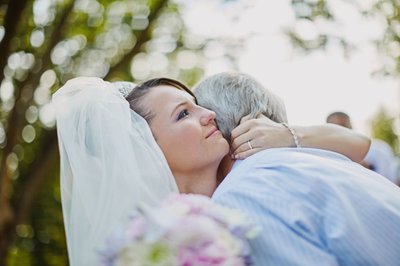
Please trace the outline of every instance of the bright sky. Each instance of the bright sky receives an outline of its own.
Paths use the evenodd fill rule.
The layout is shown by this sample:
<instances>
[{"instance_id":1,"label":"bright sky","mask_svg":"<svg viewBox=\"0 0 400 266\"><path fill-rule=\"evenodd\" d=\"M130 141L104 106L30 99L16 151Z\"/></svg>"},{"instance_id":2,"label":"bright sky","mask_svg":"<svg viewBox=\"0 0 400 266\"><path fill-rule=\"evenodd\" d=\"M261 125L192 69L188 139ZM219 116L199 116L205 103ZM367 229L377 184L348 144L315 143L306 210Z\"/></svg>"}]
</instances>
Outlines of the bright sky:
<instances>
[{"instance_id":1,"label":"bright sky","mask_svg":"<svg viewBox=\"0 0 400 266\"><path fill-rule=\"evenodd\" d=\"M341 1L329 1L334 3L333 10L341 22L333 27L320 22L317 26L325 29L334 34L340 34L345 36L360 47L352 53L350 58L345 59L341 49L333 45L323 52L315 52L308 55L303 55L294 51L284 34L282 29L295 23L293 11L288 0L275 1L271 0L259 0L233 1L226 5L220 5L219 1L207 0L200 1L188 0L182 0L178 2L189 3L183 13L185 19L192 32L198 34L210 37L223 36L230 38L235 38L239 36L247 36L244 49L239 56L239 71L250 74L278 95L285 101L288 113L288 117L291 124L307 125L325 123L325 118L330 112L340 110L346 112L351 116L354 128L359 131L369 135L369 121L382 105L393 114L400 114L400 87L397 80L378 78L372 78L370 73L379 68L382 60L378 56L369 41L379 36L383 29L378 21L367 21L351 7ZM214 59L206 66L206 73L211 74L223 71L230 70L224 63ZM298 24L298 30L305 38L314 36L315 32L314 26L310 24ZM364 0L359 2L366 6L370 1ZM236 18L235 23L230 22L232 17Z\"/></svg>"}]
</instances>

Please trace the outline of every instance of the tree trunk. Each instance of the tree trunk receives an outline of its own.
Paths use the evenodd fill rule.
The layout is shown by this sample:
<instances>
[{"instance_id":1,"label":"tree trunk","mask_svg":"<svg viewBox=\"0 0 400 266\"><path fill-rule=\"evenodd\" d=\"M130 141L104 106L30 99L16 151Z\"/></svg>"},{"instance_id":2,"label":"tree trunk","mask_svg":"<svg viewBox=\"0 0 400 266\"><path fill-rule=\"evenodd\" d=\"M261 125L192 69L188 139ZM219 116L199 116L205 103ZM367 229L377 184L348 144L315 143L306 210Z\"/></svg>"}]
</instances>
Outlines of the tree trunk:
<instances>
[{"instance_id":1,"label":"tree trunk","mask_svg":"<svg viewBox=\"0 0 400 266\"><path fill-rule=\"evenodd\" d=\"M0 43L0 81L4 79L4 74L3 70L6 65L10 51L10 45L12 40L15 35L18 26L18 22L21 21L21 16L25 7L27 3L27 0L10 0L7 6L7 12L5 18L4 24L3 24L5 31L4 37Z\"/></svg>"},{"instance_id":2,"label":"tree trunk","mask_svg":"<svg viewBox=\"0 0 400 266\"><path fill-rule=\"evenodd\" d=\"M5 265L5 260L8 250L10 243L10 238L11 240L14 233L13 226L15 219L11 207L3 201L1 207L0 205L0 209L2 225L0 229L0 265Z\"/></svg>"},{"instance_id":3,"label":"tree trunk","mask_svg":"<svg viewBox=\"0 0 400 266\"><path fill-rule=\"evenodd\" d=\"M26 221L30 215L33 203L41 186L46 180L50 166L54 164L58 157L56 130L51 131L40 139L34 141L43 141L42 150L43 157L39 158L29 167L31 170L28 175L23 177L19 182L23 182L21 186L16 187L12 194L12 202L11 204L12 173L6 163L8 155L12 152L14 147L19 141L17 137L21 129L24 125L24 117L19 114L24 112L29 105L30 101L21 102L21 92L30 86L33 91L37 86L42 73L51 66L50 55L53 48L63 36L66 31L64 27L69 14L72 11L74 0L71 0L60 15L60 19L54 25L55 30L52 35L48 40L46 49L41 55L37 55L42 61L40 69L35 69L35 73L29 73L28 77L20 85L16 91L14 108L9 114L5 123L6 127L6 145L1 152L0 167L0 266L5 265L7 254L16 236L16 226ZM21 21L21 16L28 2L27 0L12 0L8 2L6 18L3 25L5 29L5 34L3 39L0 43L0 82L4 77L3 70L7 63L7 60L11 50L10 45L12 38L15 37L17 30L17 22ZM152 8L149 18L149 26L145 30L138 32L136 45L128 52L124 58L111 68L106 78L110 78L117 72L128 65L133 56L141 50L142 45L151 39L151 33L152 25L169 1L167 0L159 0ZM18 111L16 107L20 107Z\"/></svg>"},{"instance_id":4,"label":"tree trunk","mask_svg":"<svg viewBox=\"0 0 400 266\"><path fill-rule=\"evenodd\" d=\"M48 137L47 135L47 143L43 145L43 152L42 150L43 157L36 162L32 167L29 175L24 178L26 181L23 185L21 197L20 196L12 213L10 205L8 206L10 214L8 219L4 221L3 225L0 229L0 265L5 265L5 260L10 246L15 238L16 226L21 223L25 222L31 213L32 207L40 187L41 187L49 175L48 173L56 162L58 158L58 148L56 135L56 131L54 130L50 132ZM1 208L0 211L2 219L4 218L3 211L8 209Z\"/></svg>"}]
</instances>

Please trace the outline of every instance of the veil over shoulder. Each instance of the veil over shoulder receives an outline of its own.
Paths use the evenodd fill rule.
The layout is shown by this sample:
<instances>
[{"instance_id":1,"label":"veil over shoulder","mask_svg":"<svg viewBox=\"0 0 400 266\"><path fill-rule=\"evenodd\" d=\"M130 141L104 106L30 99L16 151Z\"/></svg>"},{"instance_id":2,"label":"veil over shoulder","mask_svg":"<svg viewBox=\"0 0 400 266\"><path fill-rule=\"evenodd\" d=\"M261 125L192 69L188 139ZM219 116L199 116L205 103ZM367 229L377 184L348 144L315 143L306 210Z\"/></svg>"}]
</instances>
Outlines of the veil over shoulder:
<instances>
[{"instance_id":1,"label":"veil over shoulder","mask_svg":"<svg viewBox=\"0 0 400 266\"><path fill-rule=\"evenodd\" d=\"M103 245L106 237L122 221L128 218L130 212L140 204L154 204L165 198L169 194L178 192L177 186L164 156L154 139L149 127L144 119L131 110L128 103L114 85L99 78L89 77L81 77L70 80L53 95L52 103L55 109L61 162L61 188L64 219L70 263L71 266L90 265L99 265L97 250Z\"/></svg>"}]
</instances>

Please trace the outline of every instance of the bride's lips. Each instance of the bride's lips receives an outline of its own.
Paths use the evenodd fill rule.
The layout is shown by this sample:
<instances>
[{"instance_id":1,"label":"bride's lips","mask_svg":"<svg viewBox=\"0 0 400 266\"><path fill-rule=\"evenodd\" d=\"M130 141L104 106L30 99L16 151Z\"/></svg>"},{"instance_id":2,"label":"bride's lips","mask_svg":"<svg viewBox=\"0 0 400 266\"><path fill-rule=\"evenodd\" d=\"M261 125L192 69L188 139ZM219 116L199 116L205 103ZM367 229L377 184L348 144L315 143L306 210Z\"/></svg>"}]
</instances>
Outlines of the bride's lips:
<instances>
[{"instance_id":1,"label":"bride's lips","mask_svg":"<svg viewBox=\"0 0 400 266\"><path fill-rule=\"evenodd\" d=\"M221 132L216 128L214 128L207 134L206 138L208 138L216 134L217 134Z\"/></svg>"}]
</instances>

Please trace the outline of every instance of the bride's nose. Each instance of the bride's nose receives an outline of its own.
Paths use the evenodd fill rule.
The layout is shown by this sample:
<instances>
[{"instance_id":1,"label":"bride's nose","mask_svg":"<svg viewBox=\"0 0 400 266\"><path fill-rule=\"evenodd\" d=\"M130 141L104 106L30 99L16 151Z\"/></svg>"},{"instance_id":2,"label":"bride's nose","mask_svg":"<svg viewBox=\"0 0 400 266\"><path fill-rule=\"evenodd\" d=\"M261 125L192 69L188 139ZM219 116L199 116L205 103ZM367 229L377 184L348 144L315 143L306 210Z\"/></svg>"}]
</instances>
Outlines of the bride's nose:
<instances>
[{"instance_id":1,"label":"bride's nose","mask_svg":"<svg viewBox=\"0 0 400 266\"><path fill-rule=\"evenodd\" d=\"M201 108L201 114L200 121L202 125L207 125L212 121L214 121L216 117L216 113L213 111L209 110L205 108Z\"/></svg>"}]
</instances>

